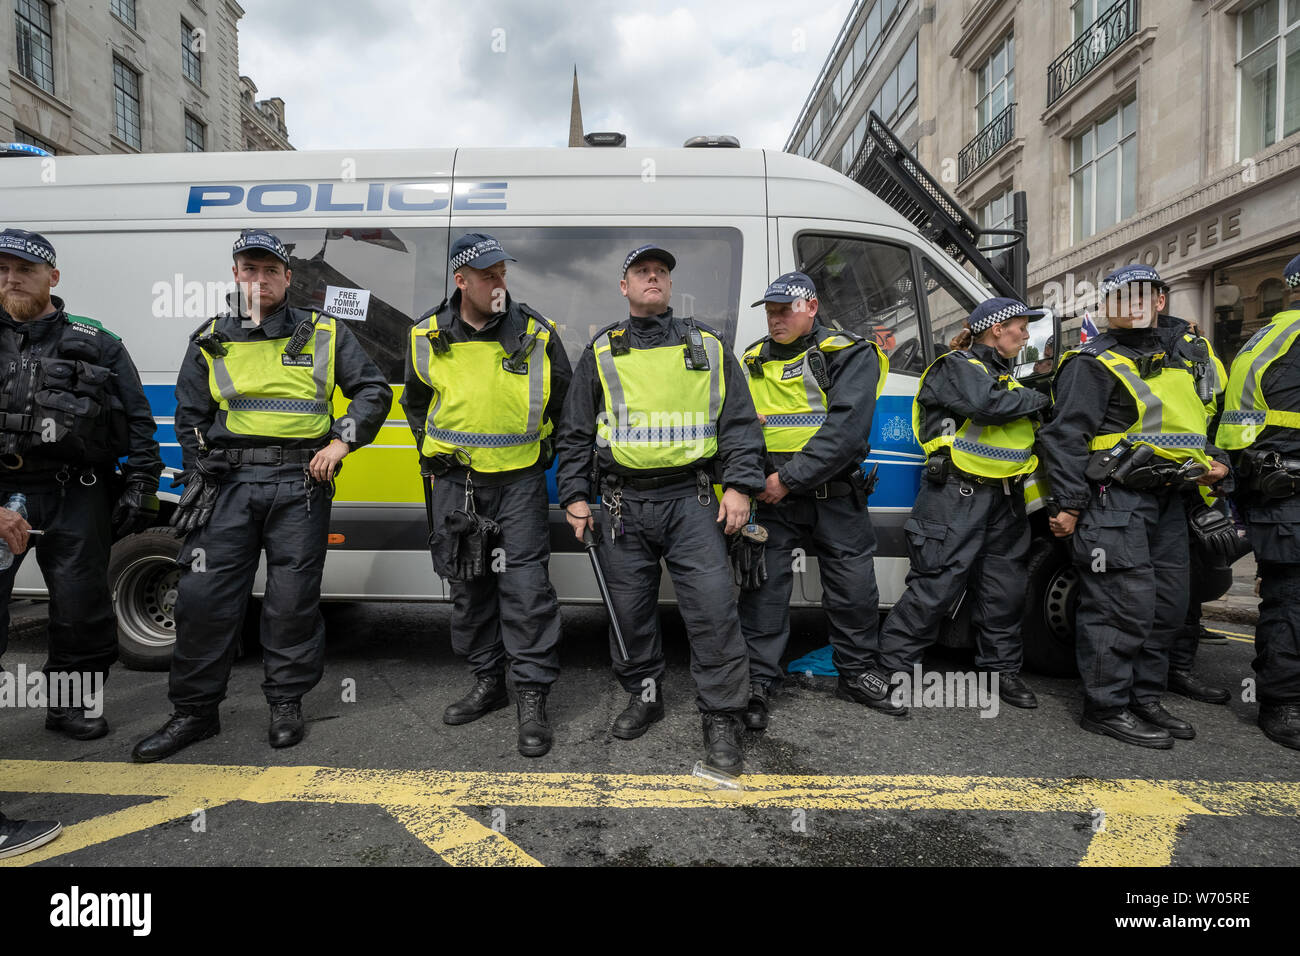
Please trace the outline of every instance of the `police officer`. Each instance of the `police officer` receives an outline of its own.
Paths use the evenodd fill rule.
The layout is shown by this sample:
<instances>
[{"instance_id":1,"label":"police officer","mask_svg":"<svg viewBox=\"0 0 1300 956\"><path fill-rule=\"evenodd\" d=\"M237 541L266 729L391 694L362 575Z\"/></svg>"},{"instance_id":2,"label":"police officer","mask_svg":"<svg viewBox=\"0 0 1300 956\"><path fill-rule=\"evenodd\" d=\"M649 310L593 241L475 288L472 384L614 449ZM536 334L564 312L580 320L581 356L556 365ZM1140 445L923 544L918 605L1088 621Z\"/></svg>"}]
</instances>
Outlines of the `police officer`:
<instances>
[{"instance_id":1,"label":"police officer","mask_svg":"<svg viewBox=\"0 0 1300 956\"><path fill-rule=\"evenodd\" d=\"M1227 456L1206 441L1206 411L1185 358L1165 350L1155 323L1166 299L1156 270L1135 264L1110 273L1099 287L1109 331L1063 356L1055 384L1056 400L1052 418L1037 436L1053 495L1047 502L1053 534L1070 538L1071 556L1079 571L1080 596L1076 618L1077 658L1085 694L1082 728L1135 745L1164 750L1195 735L1194 727L1162 707L1172 641L1183 624L1188 602L1188 527L1182 492L1194 484L1213 486L1228 475Z\"/></svg>"},{"instance_id":2,"label":"police officer","mask_svg":"<svg viewBox=\"0 0 1300 956\"><path fill-rule=\"evenodd\" d=\"M1231 697L1227 689L1210 684L1195 674L1193 670L1199 647L1208 633L1201 623L1202 603L1196 596L1204 592L1201 582L1211 571L1238 557L1241 551L1228 555L1210 553L1193 534L1189 551L1189 603L1183 626L1176 635L1170 650L1168 691L1201 702L1225 705ZM1195 325L1175 316L1162 314L1157 319L1157 330L1167 354L1179 354L1188 362L1199 394L1205 404L1209 418L1207 434L1212 435L1218 423L1228 374L1208 340ZM1190 515L1201 513L1207 508L1216 510L1223 519L1231 521L1225 500L1216 498L1203 486L1185 493L1185 503Z\"/></svg>"},{"instance_id":3,"label":"police officer","mask_svg":"<svg viewBox=\"0 0 1300 956\"><path fill-rule=\"evenodd\" d=\"M1231 450L1240 469L1239 500L1248 523L1249 537L1258 561L1261 600L1255 640L1256 656L1252 664L1257 676L1258 722L1266 736L1284 746L1300 750L1300 343L1300 259L1297 255L1285 268L1284 281L1295 296L1289 308L1278 313L1247 342L1232 364L1222 419L1215 438L1222 447Z\"/></svg>"},{"instance_id":4,"label":"police officer","mask_svg":"<svg viewBox=\"0 0 1300 956\"><path fill-rule=\"evenodd\" d=\"M121 340L93 319L67 314L62 300L50 292L60 279L54 247L40 234L12 228L0 231L0 395L0 506L10 502L15 494L25 495L29 523L19 528L25 547L30 527L45 531L35 544L36 557L50 595L48 660L43 668L51 691L45 727L83 741L104 736L110 729L104 716L88 716L85 695L103 683L117 655L117 634L106 570L113 539L147 527L158 516L157 481L163 467L154 433L155 424L136 369ZM0 572L0 655L8 644L8 601L24 554L18 549L10 566ZM81 699L53 699L58 688L81 691ZM114 462L123 455L120 477L115 477Z\"/></svg>"},{"instance_id":5,"label":"police officer","mask_svg":"<svg viewBox=\"0 0 1300 956\"><path fill-rule=\"evenodd\" d=\"M792 550L808 539L816 548L834 665L839 673L837 696L862 703L875 703L859 686L877 643L878 593L874 570L875 536L868 513L861 464L866 455L875 403L886 382L888 359L876 345L850 332L832 331L821 324L815 286L807 275L795 272L775 279L754 307L765 306L769 335L749 347L742 357L751 396L764 429L766 486L759 497L756 520L766 531L766 584L740 592L739 615L749 655L750 697L744 720L747 727L760 730L768 726L770 697L782 680L780 660L789 639L789 603L793 582Z\"/></svg>"},{"instance_id":6,"label":"police officer","mask_svg":"<svg viewBox=\"0 0 1300 956\"><path fill-rule=\"evenodd\" d=\"M577 364L557 440L559 498L579 539L594 530L590 500L602 494L601 561L628 648L625 660L610 629L615 674L630 696L628 707L615 719L611 733L624 740L639 737L664 715L663 676L665 667L657 608L661 557L667 564L692 648L691 664L710 766L731 775L741 771L740 718L748 702L748 668L745 645L732 593L726 538L747 524L752 496L764 491L761 430L740 367L717 332L689 318L677 317L669 306L675 257L656 245L642 245L625 256L620 287L629 304L629 317L599 331ZM725 487L719 502L711 485L715 478ZM593 446L600 488L592 486Z\"/></svg>"},{"instance_id":7,"label":"police officer","mask_svg":"<svg viewBox=\"0 0 1300 956\"><path fill-rule=\"evenodd\" d=\"M315 686L323 673L325 629L319 606L333 478L345 454L372 441L391 407L391 389L345 323L327 314L289 307L290 257L282 241L266 230L248 229L235 241L233 272L239 287L237 312L205 321L192 335L177 378L175 427L185 467L177 482L186 486L171 523L187 534L180 552L181 573L175 609L177 638L171 666L169 695L175 712L160 730L137 743L132 755L137 762L155 761L220 732L218 705L223 700L259 558L266 550L267 576L260 629L265 675L263 690L270 707L270 746L291 747L304 737L301 697ZM334 422L329 405L336 385L352 402L345 417Z\"/></svg>"},{"instance_id":8,"label":"police officer","mask_svg":"<svg viewBox=\"0 0 1300 956\"><path fill-rule=\"evenodd\" d=\"M927 457L924 479L906 527L911 563L904 592L881 628L879 658L882 673L870 684L875 706L897 717L907 709L882 697L880 684L890 674L909 671L936 639L944 619L965 599L971 601L977 667L997 675L999 698L1016 707L1035 708L1038 700L1019 675L1024 651L1019 628L1025 599L1024 582L1030 536L1021 481L1038 466L1033 451L1036 419L1049 402L1044 393L1022 386L1012 375L1011 361L1029 339L1028 323L1044 315L1011 298L991 298L971 311L965 329L922 375L913 404L913 430Z\"/></svg>"},{"instance_id":9,"label":"police officer","mask_svg":"<svg viewBox=\"0 0 1300 956\"><path fill-rule=\"evenodd\" d=\"M452 642L456 652L468 658L476 681L472 690L444 710L444 722L453 726L470 722L508 704L506 670L516 689L520 754L535 757L550 751L553 735L546 709L547 695L559 672L560 611L549 577L548 496L544 474L553 457L551 431L565 400L572 370L554 324L506 292L506 261L515 261L493 236L471 232L452 243L449 260L457 288L448 302L424 316L410 331L402 402L416 440L430 508L432 553L438 573L449 580L453 605Z\"/></svg>"}]
</instances>

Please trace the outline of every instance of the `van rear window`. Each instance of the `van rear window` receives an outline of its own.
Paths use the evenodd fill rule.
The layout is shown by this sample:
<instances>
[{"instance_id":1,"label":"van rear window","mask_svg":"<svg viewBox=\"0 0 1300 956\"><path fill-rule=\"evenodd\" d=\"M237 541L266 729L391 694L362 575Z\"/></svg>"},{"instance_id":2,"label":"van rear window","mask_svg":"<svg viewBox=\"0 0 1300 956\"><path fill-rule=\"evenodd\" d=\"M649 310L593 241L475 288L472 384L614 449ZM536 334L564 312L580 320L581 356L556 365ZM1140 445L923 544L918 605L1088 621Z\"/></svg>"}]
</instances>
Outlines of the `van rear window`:
<instances>
[{"instance_id":1,"label":"van rear window","mask_svg":"<svg viewBox=\"0 0 1300 956\"><path fill-rule=\"evenodd\" d=\"M626 302L619 290L622 260L631 249L649 242L662 246L676 257L671 304L677 314L692 315L717 330L733 345L738 313L742 255L741 231L724 227L500 227L490 231L517 261L507 263L507 284L513 298L523 301L556 323L566 350L574 363L598 329L627 316ZM448 231L442 228L357 228L339 229L296 229L277 232L291 250L292 303L302 307L326 308L344 319L391 382L401 383L407 329L456 288L447 267ZM471 229L456 228L456 236Z\"/></svg>"}]
</instances>

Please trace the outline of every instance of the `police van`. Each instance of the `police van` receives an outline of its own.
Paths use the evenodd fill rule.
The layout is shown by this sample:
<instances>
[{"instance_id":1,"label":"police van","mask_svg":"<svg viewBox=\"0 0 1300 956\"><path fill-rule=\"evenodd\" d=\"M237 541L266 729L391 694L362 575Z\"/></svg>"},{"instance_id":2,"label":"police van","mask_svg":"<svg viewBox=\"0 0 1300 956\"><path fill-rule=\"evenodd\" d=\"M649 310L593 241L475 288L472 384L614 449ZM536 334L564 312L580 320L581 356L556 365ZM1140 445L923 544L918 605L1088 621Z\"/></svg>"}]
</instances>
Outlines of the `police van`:
<instances>
[{"instance_id":1,"label":"police van","mask_svg":"<svg viewBox=\"0 0 1300 956\"><path fill-rule=\"evenodd\" d=\"M908 568L906 527L925 459L911 432L911 406L919 378L981 299L1016 292L976 249L980 231L923 172L873 114L876 193L818 163L780 151L734 148L616 149L445 149L13 158L0 162L0 206L5 224L42 232L57 248L62 277L57 291L71 311L94 317L123 338L139 370L156 419L166 472L161 483L165 519L176 494L168 482L182 464L173 424L175 378L191 331L224 308L232 277L230 247L239 230L251 225L275 231L291 251L292 303L329 312L348 324L394 386L395 403L375 442L346 458L337 486L322 592L326 600L446 601L448 587L432 573L417 456L399 399L409 325L454 289L447 262L449 242L465 232L490 232L518 260L508 265L511 294L554 320L573 364L596 331L628 314L617 284L626 250L650 242L674 252L673 309L720 330L737 355L766 333L764 310L750 307L774 275L797 270L809 274L818 287L822 319L876 341L890 358L888 381L876 407L867 462L880 476L869 504L879 543L875 564L883 606L899 598ZM164 525L117 542L110 570L124 663L137 667L166 667L174 637L177 539ZM1071 573L1040 525L1033 558L1026 638L1031 666L1056 671L1072 667ZM590 566L557 506L552 468L552 580L562 602L599 602ZM796 579L792 605L813 605L822 597L813 553ZM1020 370L1041 371L1053 323L1038 322ZM14 596L44 596L37 564L23 564ZM961 643L957 612L948 642ZM674 599L666 577L661 600ZM336 394L335 416L347 406Z\"/></svg>"}]
</instances>

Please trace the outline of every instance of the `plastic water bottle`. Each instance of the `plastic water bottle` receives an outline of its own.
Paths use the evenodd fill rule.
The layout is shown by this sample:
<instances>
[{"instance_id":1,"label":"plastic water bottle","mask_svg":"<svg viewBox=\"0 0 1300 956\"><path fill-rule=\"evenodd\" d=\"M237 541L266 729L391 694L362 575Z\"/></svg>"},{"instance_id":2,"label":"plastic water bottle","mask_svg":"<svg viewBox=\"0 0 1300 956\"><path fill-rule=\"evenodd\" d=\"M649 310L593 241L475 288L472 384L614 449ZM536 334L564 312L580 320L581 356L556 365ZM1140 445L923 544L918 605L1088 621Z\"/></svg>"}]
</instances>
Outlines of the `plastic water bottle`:
<instances>
[{"instance_id":1,"label":"plastic water bottle","mask_svg":"<svg viewBox=\"0 0 1300 956\"><path fill-rule=\"evenodd\" d=\"M28 516L26 505L26 496L21 493L14 493L5 504L5 508L17 513L25 520ZM0 537L0 571L9 568L13 563L14 555L6 542Z\"/></svg>"}]
</instances>

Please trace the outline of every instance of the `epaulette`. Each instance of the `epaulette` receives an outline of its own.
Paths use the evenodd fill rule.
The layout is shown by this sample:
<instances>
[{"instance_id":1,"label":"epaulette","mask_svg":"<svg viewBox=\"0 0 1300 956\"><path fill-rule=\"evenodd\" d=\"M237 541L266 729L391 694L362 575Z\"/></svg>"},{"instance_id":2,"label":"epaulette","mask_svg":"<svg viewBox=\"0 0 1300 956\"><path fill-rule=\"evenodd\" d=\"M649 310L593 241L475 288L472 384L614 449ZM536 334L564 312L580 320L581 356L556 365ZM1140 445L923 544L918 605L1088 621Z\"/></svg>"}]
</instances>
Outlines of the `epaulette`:
<instances>
[{"instance_id":1,"label":"epaulette","mask_svg":"<svg viewBox=\"0 0 1300 956\"><path fill-rule=\"evenodd\" d=\"M1102 334L1086 343L1082 344L1078 349L1074 350L1077 354L1083 354L1096 357L1118 345L1118 341L1110 332Z\"/></svg>"},{"instance_id":2,"label":"epaulette","mask_svg":"<svg viewBox=\"0 0 1300 956\"><path fill-rule=\"evenodd\" d=\"M548 329L551 334L557 334L557 329L556 324L523 302L517 302L520 312L526 316L535 320Z\"/></svg>"},{"instance_id":3,"label":"epaulette","mask_svg":"<svg viewBox=\"0 0 1300 956\"><path fill-rule=\"evenodd\" d=\"M834 336L841 335L859 344L868 344L868 340L860 334L848 329L840 327L833 328L819 325L814 327L825 333L815 339L819 344L826 339Z\"/></svg>"},{"instance_id":4,"label":"epaulette","mask_svg":"<svg viewBox=\"0 0 1300 956\"><path fill-rule=\"evenodd\" d=\"M725 343L722 333L710 326L700 322L692 317L680 317L684 323L694 324L696 328L700 329L702 332L706 332Z\"/></svg>"},{"instance_id":5,"label":"epaulette","mask_svg":"<svg viewBox=\"0 0 1300 956\"><path fill-rule=\"evenodd\" d=\"M600 329L592 338L589 344L589 347L594 345L599 339L607 333L621 326L626 329L629 320L625 319L610 324Z\"/></svg>"},{"instance_id":6,"label":"epaulette","mask_svg":"<svg viewBox=\"0 0 1300 956\"><path fill-rule=\"evenodd\" d=\"M114 340L121 341L121 337L109 330L96 320L87 317L68 314L65 313L65 318L71 327L86 334L94 336L102 332Z\"/></svg>"}]
</instances>

